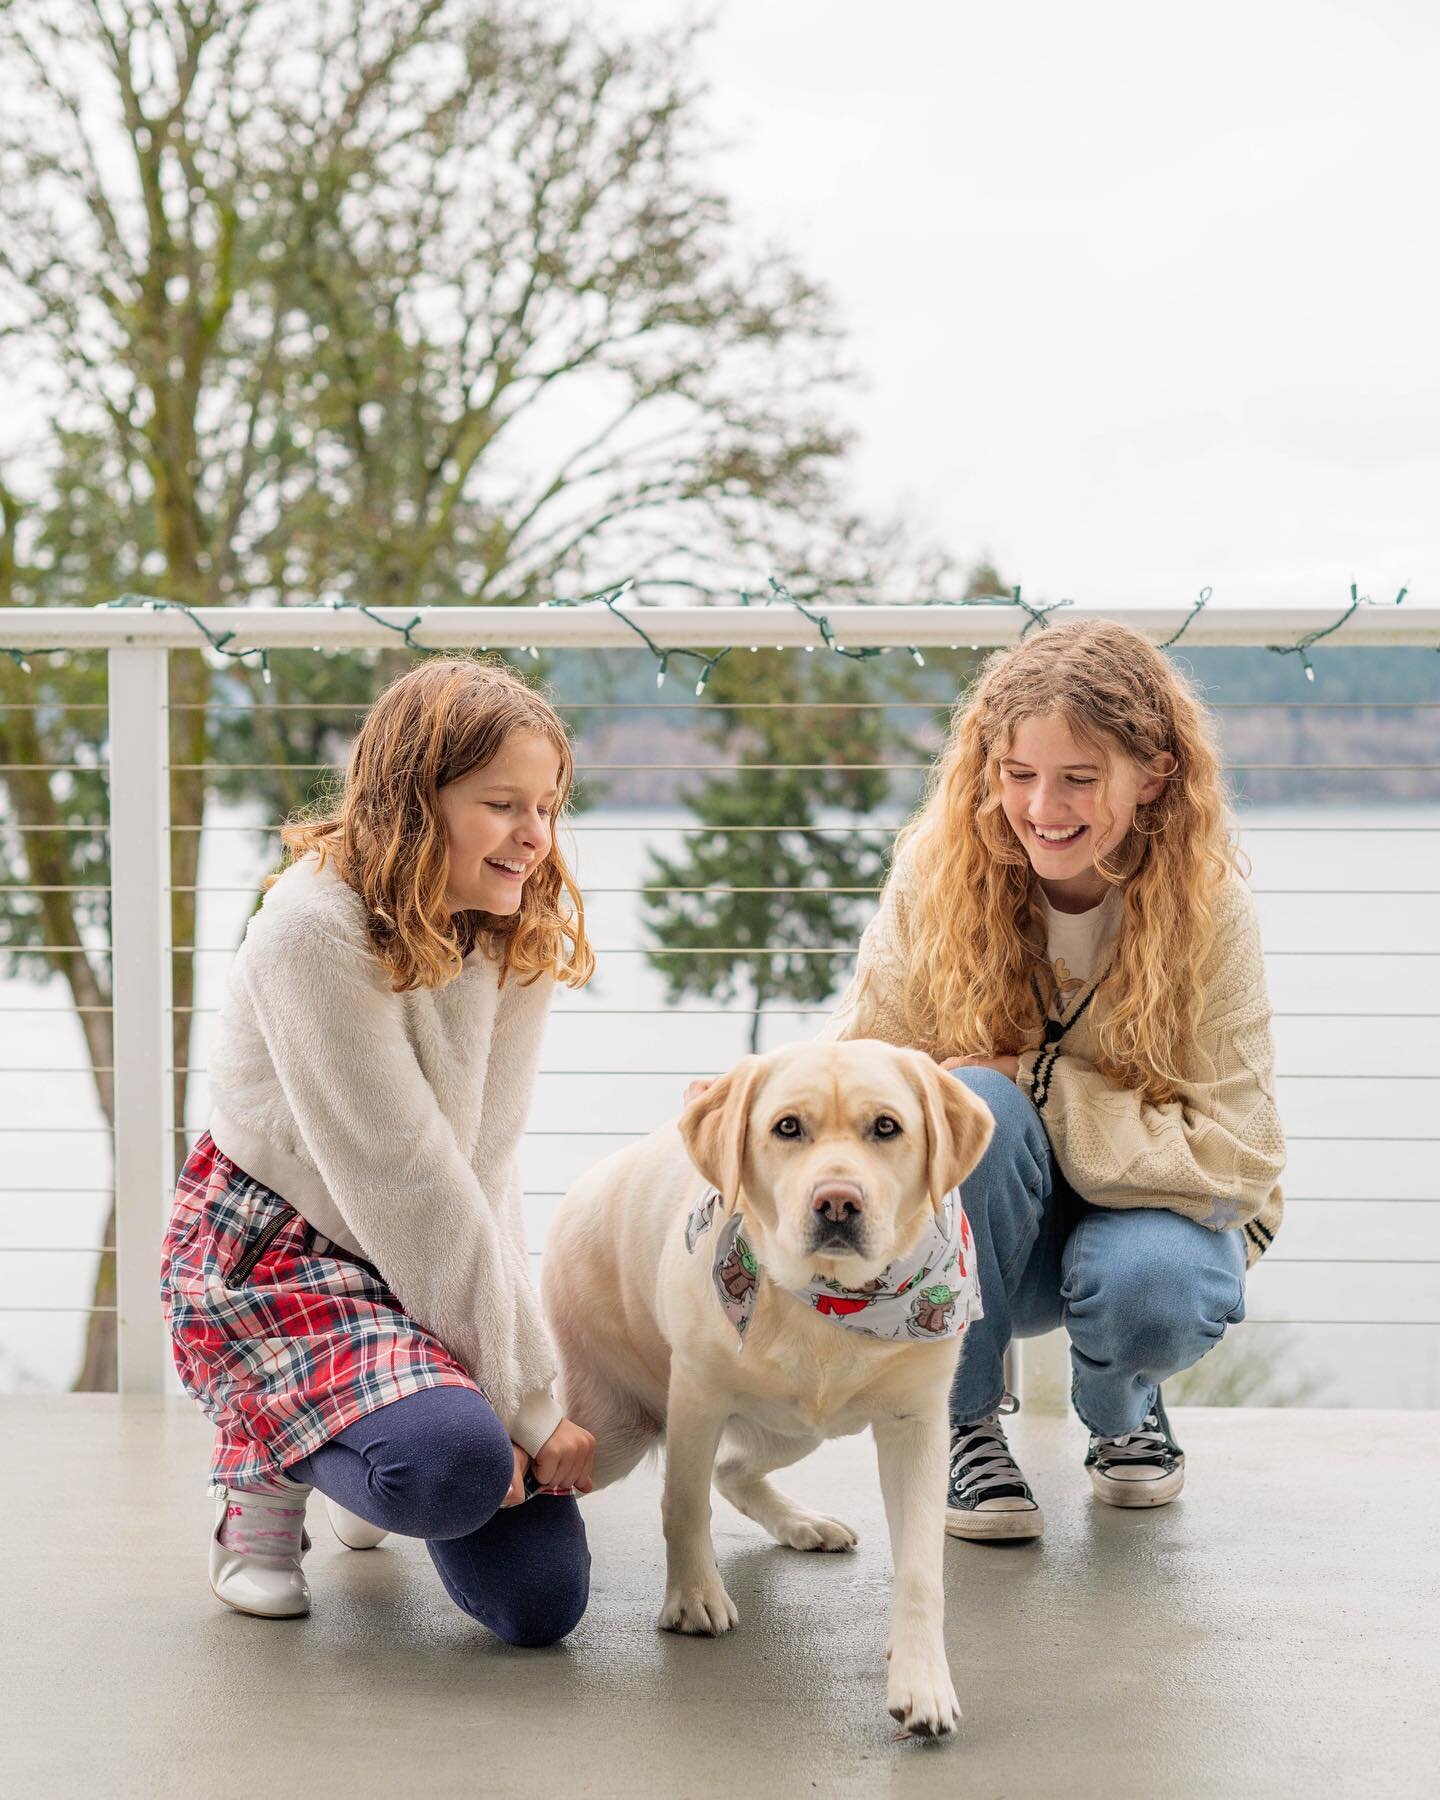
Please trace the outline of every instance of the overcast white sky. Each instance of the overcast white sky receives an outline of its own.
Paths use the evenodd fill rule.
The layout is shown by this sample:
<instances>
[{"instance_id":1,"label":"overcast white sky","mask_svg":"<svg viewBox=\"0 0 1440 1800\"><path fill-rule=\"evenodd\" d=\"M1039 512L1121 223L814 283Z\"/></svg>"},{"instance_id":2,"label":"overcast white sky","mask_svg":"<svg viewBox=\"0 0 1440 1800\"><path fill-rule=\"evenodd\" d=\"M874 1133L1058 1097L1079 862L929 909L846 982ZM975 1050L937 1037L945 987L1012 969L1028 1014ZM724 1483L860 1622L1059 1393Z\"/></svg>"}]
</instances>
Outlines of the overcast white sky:
<instances>
[{"instance_id":1,"label":"overcast white sky","mask_svg":"<svg viewBox=\"0 0 1440 1800\"><path fill-rule=\"evenodd\" d=\"M1407 583L1417 598L1440 599L1440 9L1429 0L1210 0L1201 8L1117 0L716 0L716 24L701 53L712 121L727 144L715 171L752 236L783 242L832 293L867 387L843 403L861 438L853 472L858 499L967 561L986 555L1036 597L1186 603L1207 583L1218 602L1343 602L1351 579L1382 600ZM687 0L595 0L621 28L673 23L695 12ZM0 444L11 450L34 434L34 407L12 405L0 420Z\"/></svg>"},{"instance_id":2,"label":"overcast white sky","mask_svg":"<svg viewBox=\"0 0 1440 1800\"><path fill-rule=\"evenodd\" d=\"M1220 602L1342 599L1350 579L1386 599L1404 582L1429 599L1440 589L1440 106L1440 11L1426 0L1217 0L1185 8L1128 0L866 0L723 0L704 58L716 126L736 144L720 168L747 222L790 246L835 295L870 386L850 410L861 431L858 492L880 510L899 506L960 556L993 555L1005 576L1038 594L1100 600L1187 600L1207 582ZM673 0L602 0L620 24L672 21L687 11Z\"/></svg>"}]
</instances>

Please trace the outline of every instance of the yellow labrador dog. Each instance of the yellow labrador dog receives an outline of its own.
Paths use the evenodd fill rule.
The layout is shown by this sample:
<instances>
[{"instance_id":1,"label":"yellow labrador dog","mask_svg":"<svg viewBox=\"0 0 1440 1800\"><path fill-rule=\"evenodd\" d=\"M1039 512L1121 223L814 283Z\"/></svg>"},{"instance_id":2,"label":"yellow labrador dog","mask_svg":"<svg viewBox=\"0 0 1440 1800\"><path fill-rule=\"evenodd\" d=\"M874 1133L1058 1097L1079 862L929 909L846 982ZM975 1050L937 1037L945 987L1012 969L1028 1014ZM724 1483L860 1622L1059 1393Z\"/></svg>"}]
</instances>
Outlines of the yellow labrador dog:
<instances>
[{"instance_id":1,"label":"yellow labrador dog","mask_svg":"<svg viewBox=\"0 0 1440 1800\"><path fill-rule=\"evenodd\" d=\"M994 1125L984 1104L920 1053L869 1041L795 1047L741 1060L669 1125L594 1167L566 1195L547 1238L542 1278L546 1309L560 1352L564 1411L597 1436L596 1486L621 1478L665 1435L667 1454L663 1509L668 1574L660 1627L717 1636L739 1622L717 1568L710 1530L710 1485L785 1546L844 1551L858 1540L840 1519L802 1507L767 1479L829 1438L873 1428L895 1566L887 1706L911 1733L946 1735L960 1716L943 1643L943 1565L947 1403L964 1322L979 1313L967 1227L955 1191L983 1154Z\"/></svg>"}]
</instances>

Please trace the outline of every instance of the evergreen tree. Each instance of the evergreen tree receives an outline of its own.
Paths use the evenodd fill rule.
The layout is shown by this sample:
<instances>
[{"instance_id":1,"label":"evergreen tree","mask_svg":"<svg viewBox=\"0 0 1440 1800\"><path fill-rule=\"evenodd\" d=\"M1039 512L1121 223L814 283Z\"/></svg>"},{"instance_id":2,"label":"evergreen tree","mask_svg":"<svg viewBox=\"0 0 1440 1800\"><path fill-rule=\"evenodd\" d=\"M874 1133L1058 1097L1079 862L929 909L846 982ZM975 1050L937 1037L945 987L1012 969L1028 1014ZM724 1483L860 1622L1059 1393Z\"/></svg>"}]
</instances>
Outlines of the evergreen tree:
<instances>
[{"instance_id":1,"label":"evergreen tree","mask_svg":"<svg viewBox=\"0 0 1440 1800\"><path fill-rule=\"evenodd\" d=\"M703 738L740 763L737 770L708 776L687 800L702 828L688 837L683 856L651 855L645 917L657 947L650 959L664 979L672 1002L691 994L727 1002L741 995L751 1010L750 1050L759 1050L764 1007L779 1000L819 1007L837 990L883 878L894 828L866 823L882 807L894 817L909 813L944 734L953 702L975 674L979 657L963 648L929 653L919 667L901 653L861 660L823 649L730 655L716 667L706 686L708 705L698 710ZM936 567L932 588L970 599L1007 592L995 567L984 561L964 572Z\"/></svg>"},{"instance_id":2,"label":"evergreen tree","mask_svg":"<svg viewBox=\"0 0 1440 1800\"><path fill-rule=\"evenodd\" d=\"M764 1008L780 1000L803 1006L821 1005L839 984L882 877L891 834L864 823L891 795L893 778L882 765L893 738L874 673L882 664L790 651L731 654L712 674L698 721L703 736L742 766L706 777L686 802L701 823L679 856L651 855L644 914L657 947L649 959L663 975L671 1001L698 994L725 1002L740 996L751 1011L750 1049L759 1050Z\"/></svg>"}]
</instances>

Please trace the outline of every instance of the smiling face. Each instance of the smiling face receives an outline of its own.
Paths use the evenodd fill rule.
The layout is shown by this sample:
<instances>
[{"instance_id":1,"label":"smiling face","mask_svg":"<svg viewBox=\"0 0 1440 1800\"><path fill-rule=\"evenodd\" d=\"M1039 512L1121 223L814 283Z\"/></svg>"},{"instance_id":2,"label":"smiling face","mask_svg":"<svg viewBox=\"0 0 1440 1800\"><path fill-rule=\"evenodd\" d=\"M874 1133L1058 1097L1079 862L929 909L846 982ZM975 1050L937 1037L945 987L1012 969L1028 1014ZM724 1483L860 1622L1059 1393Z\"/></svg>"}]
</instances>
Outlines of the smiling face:
<instances>
[{"instance_id":1,"label":"smiling face","mask_svg":"<svg viewBox=\"0 0 1440 1800\"><path fill-rule=\"evenodd\" d=\"M1109 886L1095 864L1122 844L1133 826L1136 809L1159 796L1174 759L1166 755L1146 769L1116 752L1102 752L1077 740L1064 720L1055 714L1021 719L999 759L999 798L1004 815L1027 855L1048 899L1063 910L1082 911L1101 902Z\"/></svg>"},{"instance_id":2,"label":"smiling face","mask_svg":"<svg viewBox=\"0 0 1440 1800\"><path fill-rule=\"evenodd\" d=\"M492 760L439 789L438 804L444 821L449 859L446 902L450 912L477 911L504 916L518 910L525 881L548 855L553 839L553 815L561 779L560 758L554 745L543 734L512 731Z\"/></svg>"}]
</instances>

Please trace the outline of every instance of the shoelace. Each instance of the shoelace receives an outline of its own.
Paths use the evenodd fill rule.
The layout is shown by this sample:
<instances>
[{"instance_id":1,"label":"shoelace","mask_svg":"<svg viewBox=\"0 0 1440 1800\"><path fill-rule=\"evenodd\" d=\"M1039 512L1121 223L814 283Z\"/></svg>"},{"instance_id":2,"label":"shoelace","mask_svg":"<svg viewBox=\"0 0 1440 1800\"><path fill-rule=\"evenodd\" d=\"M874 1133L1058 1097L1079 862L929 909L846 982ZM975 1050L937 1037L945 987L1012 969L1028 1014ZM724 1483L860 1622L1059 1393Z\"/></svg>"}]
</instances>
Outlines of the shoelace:
<instances>
[{"instance_id":1,"label":"shoelace","mask_svg":"<svg viewBox=\"0 0 1440 1800\"><path fill-rule=\"evenodd\" d=\"M1168 1451L1167 1441L1156 1414L1151 1412L1135 1432L1115 1438L1097 1438L1097 1458L1106 1462L1159 1463Z\"/></svg>"},{"instance_id":2,"label":"shoelace","mask_svg":"<svg viewBox=\"0 0 1440 1800\"><path fill-rule=\"evenodd\" d=\"M955 1445L950 1462L951 1481L959 1488L981 1494L1002 1486L1026 1486L1023 1475L1010 1452L1006 1438L994 1415L973 1428Z\"/></svg>"}]
</instances>

